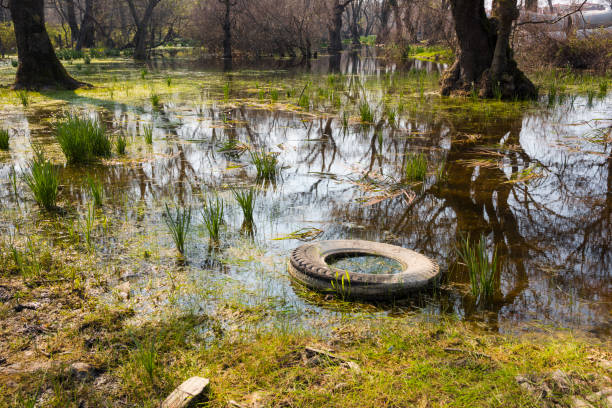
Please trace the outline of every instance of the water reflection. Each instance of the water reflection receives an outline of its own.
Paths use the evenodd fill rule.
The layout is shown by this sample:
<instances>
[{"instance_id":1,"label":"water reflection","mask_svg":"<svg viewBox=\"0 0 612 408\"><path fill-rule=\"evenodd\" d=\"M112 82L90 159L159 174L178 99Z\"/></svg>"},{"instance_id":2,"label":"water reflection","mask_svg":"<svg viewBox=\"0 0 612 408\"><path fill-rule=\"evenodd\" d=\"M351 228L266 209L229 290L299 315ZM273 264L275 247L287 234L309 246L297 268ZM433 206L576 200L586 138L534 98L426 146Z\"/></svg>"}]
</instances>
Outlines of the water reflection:
<instances>
[{"instance_id":1,"label":"water reflection","mask_svg":"<svg viewBox=\"0 0 612 408\"><path fill-rule=\"evenodd\" d=\"M503 266L499 287L500 296L485 317L490 327L511 327L514 323L537 320L568 326L586 327L610 335L612 248L612 160L610 144L592 143L582 137L593 127L593 119L610 116L610 97L589 110L580 98L552 109L539 108L526 113L521 111L488 121L476 116L418 114L399 118L394 127L382 121L371 126L351 125L346 129L337 117L309 117L286 111L258 109L245 104L220 108L213 102L202 105L180 95L157 112L123 104L99 105L93 111L112 131L127 134L144 159L87 168L65 168L63 197L71 202L85 203L82 187L84 174L94 171L105 183L118 217L128 217L139 229L156 231L165 240L159 208L161 201L197 206L202 195L211 190L255 183L255 173L246 155L221 153L220 145L226 141L278 151L285 169L277 182L259 186L253 238L276 260L274 267L277 278L263 277L250 265L230 266L219 263L201 238L188 254L192 265L229 275L258 287L265 286L266 295L282 297L289 303L307 304L296 295L283 273L285 255L300 242L293 240L270 240L312 225L325 231L321 239L358 238L389 242L415 249L435 258L446 272L450 285L469 281L458 269L454 245L462 234L483 235L498 246ZM22 169L30 151L26 146L36 141L56 150L44 112L3 112L3 118L20 132L18 147L1 158L2 206L16 206L8 185L12 166ZM379 73L410 69L443 69L436 65L411 61L400 67L382 64L368 47L336 58L321 58L286 72L286 81L305 72L317 74L340 72L375 78ZM412 187L413 201L400 194L367 206L367 201L374 195L399 185L407 155L424 151L430 164L430 174L421 186ZM462 290L455 288L428 303L436 313L456 313L465 317L484 317ZM148 147L138 142L142 123L155 123L154 144ZM235 208L228 213L228 224L240 229L242 217ZM173 69L174 61L154 61L157 69ZM521 183L512 179L532 172L538 176ZM202 62L188 63L191 69L201 69ZM241 67L228 78L241 79ZM368 97L381 97L382 91L372 91ZM276 62L287 70L289 62Z\"/></svg>"}]
</instances>

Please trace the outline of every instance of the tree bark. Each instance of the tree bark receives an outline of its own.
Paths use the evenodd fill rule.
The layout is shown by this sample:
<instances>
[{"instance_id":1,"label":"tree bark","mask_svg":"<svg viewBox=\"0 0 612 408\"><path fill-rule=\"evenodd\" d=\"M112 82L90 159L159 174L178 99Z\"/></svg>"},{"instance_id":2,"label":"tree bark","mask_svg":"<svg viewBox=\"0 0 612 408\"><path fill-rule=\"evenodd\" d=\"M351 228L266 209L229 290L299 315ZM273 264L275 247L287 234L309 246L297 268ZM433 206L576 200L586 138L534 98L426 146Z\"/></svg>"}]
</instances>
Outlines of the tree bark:
<instances>
[{"instance_id":1,"label":"tree bark","mask_svg":"<svg viewBox=\"0 0 612 408\"><path fill-rule=\"evenodd\" d=\"M401 16L401 11L397 0L389 0L391 6L393 11L395 28L395 43L399 44L403 42L403 22Z\"/></svg>"},{"instance_id":2,"label":"tree bark","mask_svg":"<svg viewBox=\"0 0 612 408\"><path fill-rule=\"evenodd\" d=\"M475 91L482 97L498 96L507 99L532 99L537 97L537 90L531 82L518 68L513 58L511 49L509 45L509 38L513 21L518 17L518 10L516 6L516 0L495 0L493 18L487 18L484 7L484 0L451 0L451 9L456 31L459 49L456 61L443 77L441 91L442 95L459 94L468 94Z\"/></svg>"},{"instance_id":3,"label":"tree bark","mask_svg":"<svg viewBox=\"0 0 612 408\"><path fill-rule=\"evenodd\" d=\"M75 9L74 0L65 0L66 19L70 28L71 38L71 45L73 45L75 41L79 39L79 28L76 17Z\"/></svg>"},{"instance_id":4,"label":"tree bark","mask_svg":"<svg viewBox=\"0 0 612 408\"><path fill-rule=\"evenodd\" d=\"M352 4L350 9L351 13L349 21L350 21L350 28L352 40L352 45L358 48L361 44L360 37L360 32L359 21L361 13L361 9L362 5L360 1Z\"/></svg>"},{"instance_id":5,"label":"tree bark","mask_svg":"<svg viewBox=\"0 0 612 408\"><path fill-rule=\"evenodd\" d=\"M377 37L377 44L384 44L387 42L389 35L389 28L388 24L391 10L389 2L391 0L383 0L381 4L380 15L381 26L380 31Z\"/></svg>"},{"instance_id":6,"label":"tree bark","mask_svg":"<svg viewBox=\"0 0 612 408\"><path fill-rule=\"evenodd\" d=\"M45 27L44 12L44 0L9 0L9 6L14 26L18 52L18 65L14 89L30 89L53 88L75 89L87 85L76 80L69 75L56 56Z\"/></svg>"},{"instance_id":7,"label":"tree bark","mask_svg":"<svg viewBox=\"0 0 612 408\"><path fill-rule=\"evenodd\" d=\"M232 4L230 0L219 0L224 4L225 8L224 17L222 24L224 34L223 43L223 58L230 59L232 58L231 37L231 10Z\"/></svg>"},{"instance_id":8,"label":"tree bark","mask_svg":"<svg viewBox=\"0 0 612 408\"><path fill-rule=\"evenodd\" d=\"M153 13L155 7L159 4L161 0L149 0L146 7L142 18L139 18L133 0L126 0L135 23L137 29L134 38L134 54L133 56L135 60L143 60L147 59L147 32Z\"/></svg>"},{"instance_id":9,"label":"tree bark","mask_svg":"<svg viewBox=\"0 0 612 408\"><path fill-rule=\"evenodd\" d=\"M525 0L525 10L535 12L539 11L538 10L538 1L536 0Z\"/></svg>"},{"instance_id":10,"label":"tree bark","mask_svg":"<svg viewBox=\"0 0 612 408\"><path fill-rule=\"evenodd\" d=\"M342 43L341 35L342 25L342 17L345 10L348 5L355 0L334 0L333 3L331 23L329 26L329 37L330 43L328 48L329 52L334 53L341 52L343 48Z\"/></svg>"},{"instance_id":11,"label":"tree bark","mask_svg":"<svg viewBox=\"0 0 612 408\"><path fill-rule=\"evenodd\" d=\"M85 6L85 10L79 33L76 49L80 50L83 48L90 48L94 47L95 43L95 30L93 12L93 0L86 0Z\"/></svg>"}]
</instances>

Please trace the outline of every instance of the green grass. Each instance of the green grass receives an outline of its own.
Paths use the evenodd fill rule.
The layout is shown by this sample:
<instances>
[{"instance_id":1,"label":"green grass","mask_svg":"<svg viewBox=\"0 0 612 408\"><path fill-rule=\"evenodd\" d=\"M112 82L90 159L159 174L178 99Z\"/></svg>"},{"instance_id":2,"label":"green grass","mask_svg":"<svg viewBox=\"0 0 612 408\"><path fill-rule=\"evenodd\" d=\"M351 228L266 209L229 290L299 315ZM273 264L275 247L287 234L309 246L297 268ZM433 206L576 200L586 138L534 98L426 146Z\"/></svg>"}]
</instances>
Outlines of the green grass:
<instances>
[{"instance_id":1,"label":"green grass","mask_svg":"<svg viewBox=\"0 0 612 408\"><path fill-rule=\"evenodd\" d=\"M102 206L103 202L104 194L104 188L102 182L92 176L88 175L86 180L89 190L89 192L93 200L93 204L98 207Z\"/></svg>"},{"instance_id":2,"label":"green grass","mask_svg":"<svg viewBox=\"0 0 612 408\"><path fill-rule=\"evenodd\" d=\"M204 201L204 205L201 212L203 217L205 227L208 232L210 240L215 243L219 243L220 233L220 228L224 221L224 202L216 193L212 197L210 196L206 197Z\"/></svg>"},{"instance_id":3,"label":"green grass","mask_svg":"<svg viewBox=\"0 0 612 408\"><path fill-rule=\"evenodd\" d=\"M0 129L0 150L8 150L9 148L9 131L5 129Z\"/></svg>"},{"instance_id":4,"label":"green grass","mask_svg":"<svg viewBox=\"0 0 612 408\"><path fill-rule=\"evenodd\" d=\"M422 153L414 154L408 155L404 169L405 179L410 182L419 181L424 180L427 173L428 162L426 156Z\"/></svg>"},{"instance_id":5,"label":"green grass","mask_svg":"<svg viewBox=\"0 0 612 408\"><path fill-rule=\"evenodd\" d=\"M153 108L154 109L156 110L160 108L161 106L161 100L159 94L155 93L152 93L150 96L150 101Z\"/></svg>"},{"instance_id":6,"label":"green grass","mask_svg":"<svg viewBox=\"0 0 612 408\"><path fill-rule=\"evenodd\" d=\"M149 125L144 125L143 128L143 133L145 142L150 145L151 144L153 143L153 125Z\"/></svg>"},{"instance_id":7,"label":"green grass","mask_svg":"<svg viewBox=\"0 0 612 408\"><path fill-rule=\"evenodd\" d=\"M255 188L251 188L247 190L233 190L233 194L241 209L243 213L244 220L242 225L253 225L253 216L255 200Z\"/></svg>"},{"instance_id":8,"label":"green grass","mask_svg":"<svg viewBox=\"0 0 612 408\"><path fill-rule=\"evenodd\" d=\"M226 82L223 87L223 90L224 100L227 101L229 100L230 94L231 86L230 82Z\"/></svg>"},{"instance_id":9,"label":"green grass","mask_svg":"<svg viewBox=\"0 0 612 408\"><path fill-rule=\"evenodd\" d=\"M70 115L63 121L58 124L56 131L56 138L66 158L68 163L86 163L91 161L98 157L108 157L111 155L112 147L111 139L107 136L105 128L97 121L86 118L81 118L74 115Z\"/></svg>"},{"instance_id":10,"label":"green grass","mask_svg":"<svg viewBox=\"0 0 612 408\"><path fill-rule=\"evenodd\" d=\"M95 204L92 202L88 204L87 211L84 218L84 222L82 224L83 234L88 248L91 249L92 247L92 241L95 223Z\"/></svg>"},{"instance_id":11,"label":"green grass","mask_svg":"<svg viewBox=\"0 0 612 408\"><path fill-rule=\"evenodd\" d=\"M122 132L117 137L115 141L115 145L116 149L118 155L124 155L126 152L127 143L127 139Z\"/></svg>"},{"instance_id":12,"label":"green grass","mask_svg":"<svg viewBox=\"0 0 612 408\"><path fill-rule=\"evenodd\" d=\"M607 94L608 89L608 85L607 81L604 80L599 83L599 96L600 98L604 98Z\"/></svg>"},{"instance_id":13,"label":"green grass","mask_svg":"<svg viewBox=\"0 0 612 408\"><path fill-rule=\"evenodd\" d=\"M359 111L360 113L361 121L365 123L373 123L374 121L374 114L371 108L371 107L367 101L363 100L359 105Z\"/></svg>"},{"instance_id":14,"label":"green grass","mask_svg":"<svg viewBox=\"0 0 612 408\"><path fill-rule=\"evenodd\" d=\"M30 102L30 99L29 94L27 90L20 90L16 91L17 96L23 106L25 107L29 106Z\"/></svg>"},{"instance_id":15,"label":"green grass","mask_svg":"<svg viewBox=\"0 0 612 408\"><path fill-rule=\"evenodd\" d=\"M159 358L155 340L145 341L140 341L136 340L136 351L133 355L134 361L138 367L140 367L145 374L147 379L151 385L155 383L155 378L158 371L158 360Z\"/></svg>"},{"instance_id":16,"label":"green grass","mask_svg":"<svg viewBox=\"0 0 612 408\"><path fill-rule=\"evenodd\" d=\"M191 207L183 208L177 208L174 214L171 211L167 203L165 206L165 215L164 219L177 249L180 254L184 254L187 235L191 224Z\"/></svg>"},{"instance_id":17,"label":"green grass","mask_svg":"<svg viewBox=\"0 0 612 408\"><path fill-rule=\"evenodd\" d=\"M35 156L33 160L29 162L29 167L28 172L24 175L25 181L32 192L37 203L43 208L48 211L55 210L57 201L59 181L59 173L56 167L44 157L42 150L35 150Z\"/></svg>"},{"instance_id":18,"label":"green grass","mask_svg":"<svg viewBox=\"0 0 612 408\"><path fill-rule=\"evenodd\" d=\"M481 235L479 241L475 243L471 242L469 234L465 237L464 236L456 250L459 257L467 268L470 279L471 292L478 302L483 302L488 300L494 295L499 266L498 260L497 247L493 251L492 256L489 256L485 236Z\"/></svg>"},{"instance_id":19,"label":"green grass","mask_svg":"<svg viewBox=\"0 0 612 408\"><path fill-rule=\"evenodd\" d=\"M251 159L256 168L257 172L257 179L266 179L271 180L275 178L278 172L278 161L277 154L269 152L261 151L262 152L254 151L250 151Z\"/></svg>"}]
</instances>

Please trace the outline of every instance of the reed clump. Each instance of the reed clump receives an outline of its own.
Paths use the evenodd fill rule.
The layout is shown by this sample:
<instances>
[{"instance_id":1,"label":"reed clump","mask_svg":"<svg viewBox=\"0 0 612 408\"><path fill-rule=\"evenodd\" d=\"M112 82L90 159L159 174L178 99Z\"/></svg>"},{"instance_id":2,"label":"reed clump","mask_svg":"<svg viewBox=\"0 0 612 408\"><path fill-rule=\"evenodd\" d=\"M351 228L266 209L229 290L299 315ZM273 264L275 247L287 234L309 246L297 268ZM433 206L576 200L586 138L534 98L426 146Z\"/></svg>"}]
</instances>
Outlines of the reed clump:
<instances>
[{"instance_id":1,"label":"reed clump","mask_svg":"<svg viewBox=\"0 0 612 408\"><path fill-rule=\"evenodd\" d=\"M57 200L59 183L59 173L56 167L44 157L42 150L35 150L35 157L29 164L29 170L24 176L25 181L32 192L37 203L46 210L51 211L57 208L56 204Z\"/></svg>"},{"instance_id":2,"label":"reed clump","mask_svg":"<svg viewBox=\"0 0 612 408\"><path fill-rule=\"evenodd\" d=\"M56 130L56 138L69 164L70 163L86 163L91 161L98 157L110 157L112 150L112 146L111 139L107 136L105 128L97 121L72 115L69 115L67 119L59 123Z\"/></svg>"}]
</instances>

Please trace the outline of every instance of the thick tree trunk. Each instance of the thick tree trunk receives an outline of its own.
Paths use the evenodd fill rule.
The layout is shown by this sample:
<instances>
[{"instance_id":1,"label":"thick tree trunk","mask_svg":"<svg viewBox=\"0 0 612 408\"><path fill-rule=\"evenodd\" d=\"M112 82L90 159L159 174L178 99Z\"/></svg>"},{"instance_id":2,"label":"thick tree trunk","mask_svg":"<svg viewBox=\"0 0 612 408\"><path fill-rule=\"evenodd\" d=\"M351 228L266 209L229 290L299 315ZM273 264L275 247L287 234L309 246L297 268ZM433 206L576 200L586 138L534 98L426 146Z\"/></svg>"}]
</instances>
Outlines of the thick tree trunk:
<instances>
[{"instance_id":1,"label":"thick tree trunk","mask_svg":"<svg viewBox=\"0 0 612 408\"><path fill-rule=\"evenodd\" d=\"M401 11L397 0L390 0L391 5L393 10L395 29L395 43L399 44L403 42L403 23L401 15Z\"/></svg>"},{"instance_id":2,"label":"thick tree trunk","mask_svg":"<svg viewBox=\"0 0 612 408\"><path fill-rule=\"evenodd\" d=\"M85 10L79 33L76 49L79 50L83 48L90 48L94 47L95 43L95 32L93 12L93 0L86 0L85 6Z\"/></svg>"},{"instance_id":3,"label":"thick tree trunk","mask_svg":"<svg viewBox=\"0 0 612 408\"><path fill-rule=\"evenodd\" d=\"M75 89L85 84L74 79L69 75L56 56L45 27L44 12L44 0L9 0L9 6L13 20L18 52L18 65L14 89L23 89L60 88Z\"/></svg>"},{"instance_id":4,"label":"thick tree trunk","mask_svg":"<svg viewBox=\"0 0 612 408\"><path fill-rule=\"evenodd\" d=\"M331 21L328 26L329 34L329 39L330 43L328 49L329 52L333 53L337 53L341 52L343 48L342 43L341 33L342 29L342 17L345 10L348 5L355 0L333 0L333 5L332 10Z\"/></svg>"},{"instance_id":5,"label":"thick tree trunk","mask_svg":"<svg viewBox=\"0 0 612 408\"><path fill-rule=\"evenodd\" d=\"M232 4L231 4L230 0L223 0L225 7L224 19L222 25L223 30L224 34L223 43L223 58L232 59L231 38L231 8Z\"/></svg>"},{"instance_id":6,"label":"thick tree trunk","mask_svg":"<svg viewBox=\"0 0 612 408\"><path fill-rule=\"evenodd\" d=\"M377 36L377 43L381 44L385 44L387 42L389 35L389 26L388 26L391 9L390 7L389 0L383 0L381 6L380 17L381 23L381 27L380 31Z\"/></svg>"},{"instance_id":7,"label":"thick tree trunk","mask_svg":"<svg viewBox=\"0 0 612 408\"><path fill-rule=\"evenodd\" d=\"M512 21L517 17L516 0L497 0L494 9L494 17L490 19L485 15L484 0L451 0L451 9L455 25L459 49L456 61L443 77L441 91L442 95L457 94L467 94L475 90L482 97L500 96L505 99L529 99L537 97L537 91L535 87L518 68L513 58L509 43Z\"/></svg>"}]
</instances>

